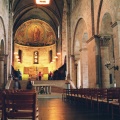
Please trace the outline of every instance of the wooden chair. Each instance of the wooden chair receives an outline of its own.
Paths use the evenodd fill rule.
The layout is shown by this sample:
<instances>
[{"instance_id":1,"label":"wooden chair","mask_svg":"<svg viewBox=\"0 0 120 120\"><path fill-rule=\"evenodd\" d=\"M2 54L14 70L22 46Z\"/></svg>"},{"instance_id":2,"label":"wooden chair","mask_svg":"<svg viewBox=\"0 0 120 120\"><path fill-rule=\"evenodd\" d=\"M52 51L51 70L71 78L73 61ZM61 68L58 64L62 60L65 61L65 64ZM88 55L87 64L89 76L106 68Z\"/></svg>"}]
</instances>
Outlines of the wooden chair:
<instances>
[{"instance_id":1,"label":"wooden chair","mask_svg":"<svg viewBox=\"0 0 120 120\"><path fill-rule=\"evenodd\" d=\"M1 120L4 120L3 115L4 114L3 111L3 92L4 91L0 90L0 115L1 113L0 117L1 115Z\"/></svg>"},{"instance_id":2,"label":"wooden chair","mask_svg":"<svg viewBox=\"0 0 120 120\"><path fill-rule=\"evenodd\" d=\"M111 115L111 111L112 107L111 109L113 102L114 104L117 99L118 101L118 95L119 97L118 90L115 88L111 88L107 89L107 92L103 94L102 108L102 110L103 112L108 114Z\"/></svg>"},{"instance_id":3,"label":"wooden chair","mask_svg":"<svg viewBox=\"0 0 120 120\"><path fill-rule=\"evenodd\" d=\"M63 89L62 98L62 100L66 100L66 89Z\"/></svg>"},{"instance_id":4,"label":"wooden chair","mask_svg":"<svg viewBox=\"0 0 120 120\"><path fill-rule=\"evenodd\" d=\"M27 119L36 120L36 118L38 118L39 113L37 113L36 108L36 93L23 94L21 93L10 93L8 94L4 94L4 105L3 103L4 109L3 108L4 116L4 120L11 119Z\"/></svg>"},{"instance_id":5,"label":"wooden chair","mask_svg":"<svg viewBox=\"0 0 120 120\"><path fill-rule=\"evenodd\" d=\"M68 100L66 101L71 101L71 98L73 93L73 89L63 89L63 94L62 95L63 99Z\"/></svg>"},{"instance_id":6,"label":"wooden chair","mask_svg":"<svg viewBox=\"0 0 120 120\"><path fill-rule=\"evenodd\" d=\"M96 102L97 104L97 95L98 89L97 88L93 88L91 91L91 101L90 106L91 104L91 108L94 112L95 108L95 106L94 106Z\"/></svg>"},{"instance_id":7,"label":"wooden chair","mask_svg":"<svg viewBox=\"0 0 120 120\"><path fill-rule=\"evenodd\" d=\"M92 104L91 105L93 110L99 112L97 113L101 112L101 106L103 105L101 105L103 101L104 97L103 99L103 94L106 94L107 89L105 89L99 88L95 90L93 94L95 95L92 95Z\"/></svg>"},{"instance_id":8,"label":"wooden chair","mask_svg":"<svg viewBox=\"0 0 120 120\"><path fill-rule=\"evenodd\" d=\"M116 98L116 101L112 103L112 119L115 120L120 120L120 89L118 89L116 93L116 96L118 96L118 101Z\"/></svg>"}]
</instances>

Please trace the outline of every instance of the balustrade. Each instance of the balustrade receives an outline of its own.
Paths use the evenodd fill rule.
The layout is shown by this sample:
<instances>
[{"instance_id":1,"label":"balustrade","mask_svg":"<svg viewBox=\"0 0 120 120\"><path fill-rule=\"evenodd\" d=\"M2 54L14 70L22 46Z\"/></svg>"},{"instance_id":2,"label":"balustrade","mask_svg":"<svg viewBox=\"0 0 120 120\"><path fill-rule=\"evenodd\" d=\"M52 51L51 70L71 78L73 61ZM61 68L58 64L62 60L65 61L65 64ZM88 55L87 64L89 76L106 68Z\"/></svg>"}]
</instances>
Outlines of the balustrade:
<instances>
[{"instance_id":1,"label":"balustrade","mask_svg":"<svg viewBox=\"0 0 120 120\"><path fill-rule=\"evenodd\" d=\"M33 84L33 86L38 93L40 93L40 91L41 91L41 94L51 94L51 85L49 84ZM43 90L42 92L41 90Z\"/></svg>"}]
</instances>

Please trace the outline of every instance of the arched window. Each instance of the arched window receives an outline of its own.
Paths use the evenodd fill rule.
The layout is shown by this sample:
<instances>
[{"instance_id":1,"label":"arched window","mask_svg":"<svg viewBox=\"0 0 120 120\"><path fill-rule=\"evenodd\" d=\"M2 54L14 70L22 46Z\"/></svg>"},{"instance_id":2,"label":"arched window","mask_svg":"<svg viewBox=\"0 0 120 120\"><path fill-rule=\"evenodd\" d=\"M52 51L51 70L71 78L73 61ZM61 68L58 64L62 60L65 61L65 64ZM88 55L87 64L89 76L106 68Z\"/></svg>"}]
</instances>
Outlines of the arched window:
<instances>
[{"instance_id":1,"label":"arched window","mask_svg":"<svg viewBox=\"0 0 120 120\"><path fill-rule=\"evenodd\" d=\"M50 50L49 53L49 61L51 64L52 60L52 50Z\"/></svg>"},{"instance_id":2,"label":"arched window","mask_svg":"<svg viewBox=\"0 0 120 120\"><path fill-rule=\"evenodd\" d=\"M18 62L22 63L22 50L18 50Z\"/></svg>"},{"instance_id":3,"label":"arched window","mask_svg":"<svg viewBox=\"0 0 120 120\"><path fill-rule=\"evenodd\" d=\"M38 64L38 61L39 55L38 51L34 51L34 56L33 54L34 60L33 64L34 62L34 64Z\"/></svg>"}]
</instances>

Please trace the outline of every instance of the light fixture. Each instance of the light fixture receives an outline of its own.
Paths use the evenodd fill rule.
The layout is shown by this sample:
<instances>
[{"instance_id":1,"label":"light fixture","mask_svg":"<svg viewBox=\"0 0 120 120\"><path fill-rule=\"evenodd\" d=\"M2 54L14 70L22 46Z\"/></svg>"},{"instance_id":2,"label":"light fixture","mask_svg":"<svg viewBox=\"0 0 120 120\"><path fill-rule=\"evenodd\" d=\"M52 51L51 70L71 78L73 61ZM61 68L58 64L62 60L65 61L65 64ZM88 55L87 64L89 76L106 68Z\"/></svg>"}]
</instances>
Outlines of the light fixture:
<instances>
[{"instance_id":1,"label":"light fixture","mask_svg":"<svg viewBox=\"0 0 120 120\"><path fill-rule=\"evenodd\" d=\"M18 55L18 52L14 52L15 55Z\"/></svg>"},{"instance_id":2,"label":"light fixture","mask_svg":"<svg viewBox=\"0 0 120 120\"><path fill-rule=\"evenodd\" d=\"M57 55L61 55L62 54L58 52Z\"/></svg>"},{"instance_id":3,"label":"light fixture","mask_svg":"<svg viewBox=\"0 0 120 120\"><path fill-rule=\"evenodd\" d=\"M111 69L118 70L120 68L117 66L113 65L112 66L110 62L108 62L104 65L110 70Z\"/></svg>"},{"instance_id":4,"label":"light fixture","mask_svg":"<svg viewBox=\"0 0 120 120\"><path fill-rule=\"evenodd\" d=\"M17 53L14 53L16 59L20 58L19 57Z\"/></svg>"},{"instance_id":5,"label":"light fixture","mask_svg":"<svg viewBox=\"0 0 120 120\"><path fill-rule=\"evenodd\" d=\"M18 60L18 63L20 63L20 59L18 58L17 62Z\"/></svg>"},{"instance_id":6,"label":"light fixture","mask_svg":"<svg viewBox=\"0 0 120 120\"><path fill-rule=\"evenodd\" d=\"M59 57L57 56L53 57L57 59Z\"/></svg>"},{"instance_id":7,"label":"light fixture","mask_svg":"<svg viewBox=\"0 0 120 120\"><path fill-rule=\"evenodd\" d=\"M42 5L40 4L45 5L50 3L50 0L36 0L36 4Z\"/></svg>"},{"instance_id":8,"label":"light fixture","mask_svg":"<svg viewBox=\"0 0 120 120\"><path fill-rule=\"evenodd\" d=\"M49 63L53 63L53 61L52 61Z\"/></svg>"},{"instance_id":9,"label":"light fixture","mask_svg":"<svg viewBox=\"0 0 120 120\"><path fill-rule=\"evenodd\" d=\"M55 62L55 59L51 60L54 62Z\"/></svg>"}]
</instances>

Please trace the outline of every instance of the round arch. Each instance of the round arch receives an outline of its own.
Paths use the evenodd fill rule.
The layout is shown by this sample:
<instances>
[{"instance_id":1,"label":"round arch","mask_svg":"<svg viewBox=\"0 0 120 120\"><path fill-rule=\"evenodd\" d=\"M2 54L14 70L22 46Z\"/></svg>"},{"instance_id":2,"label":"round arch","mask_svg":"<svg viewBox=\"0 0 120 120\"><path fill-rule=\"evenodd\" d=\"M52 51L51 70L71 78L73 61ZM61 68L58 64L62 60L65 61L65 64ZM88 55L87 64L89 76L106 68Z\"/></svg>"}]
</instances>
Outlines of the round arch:
<instances>
[{"instance_id":1,"label":"round arch","mask_svg":"<svg viewBox=\"0 0 120 120\"><path fill-rule=\"evenodd\" d=\"M3 74L7 73L7 69L6 71L4 64L5 66L4 55L6 51L5 52L6 48L5 50L6 40L5 27L5 26L4 22L1 16L0 17L0 24L1 28L0 37L0 84L5 84L5 80L4 76L6 76Z\"/></svg>"},{"instance_id":2,"label":"round arch","mask_svg":"<svg viewBox=\"0 0 120 120\"><path fill-rule=\"evenodd\" d=\"M113 86L114 76L114 69L108 69L105 65L109 60L113 65L115 61L114 54L114 41L112 35L113 37L113 30L111 26L112 21L112 17L111 17L110 13L106 12L102 17L102 19L100 25L101 25L100 28L99 32L101 37L100 41L101 45L100 47L101 53L101 62L102 68L101 66L102 70L102 87L104 88L108 87L112 87Z\"/></svg>"},{"instance_id":3,"label":"round arch","mask_svg":"<svg viewBox=\"0 0 120 120\"><path fill-rule=\"evenodd\" d=\"M3 54L1 55L5 54L5 49L6 51L5 47L6 49L6 36L5 32L6 34L5 29L5 25L3 20L1 16L0 17L0 24L1 28L0 37L0 54Z\"/></svg>"},{"instance_id":4,"label":"round arch","mask_svg":"<svg viewBox=\"0 0 120 120\"><path fill-rule=\"evenodd\" d=\"M88 59L87 44L86 42L88 39L87 27L85 22L84 19L80 18L77 22L75 29L73 40L73 44L72 48L73 47L72 51L74 56L75 64L77 64L77 68L76 73L75 75L77 88L81 87L86 88L88 88L89 84L88 77Z\"/></svg>"}]
</instances>

